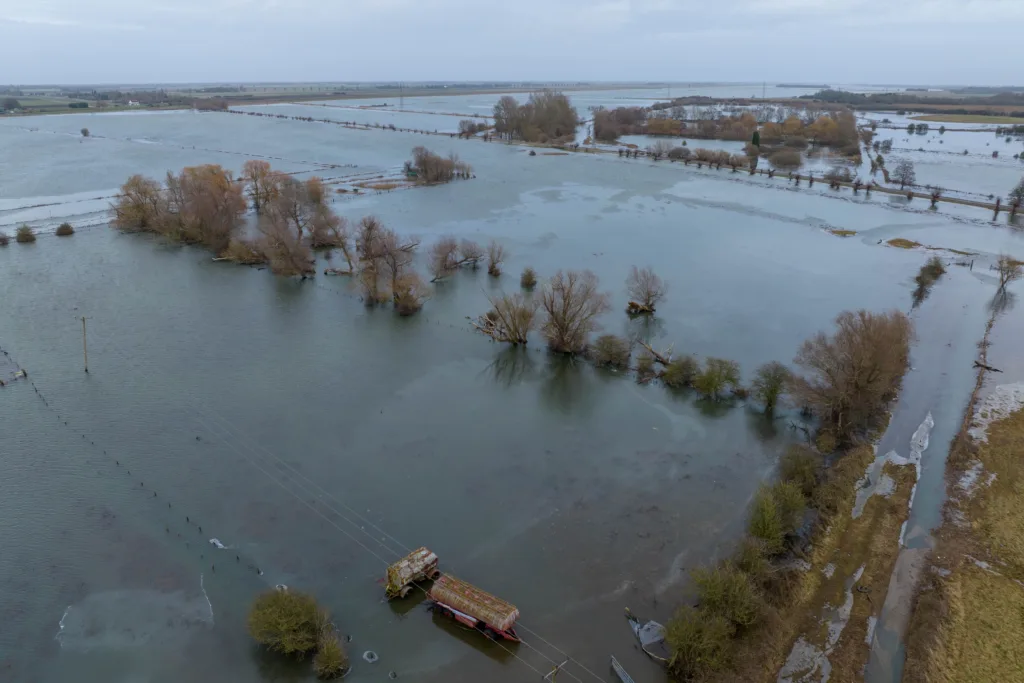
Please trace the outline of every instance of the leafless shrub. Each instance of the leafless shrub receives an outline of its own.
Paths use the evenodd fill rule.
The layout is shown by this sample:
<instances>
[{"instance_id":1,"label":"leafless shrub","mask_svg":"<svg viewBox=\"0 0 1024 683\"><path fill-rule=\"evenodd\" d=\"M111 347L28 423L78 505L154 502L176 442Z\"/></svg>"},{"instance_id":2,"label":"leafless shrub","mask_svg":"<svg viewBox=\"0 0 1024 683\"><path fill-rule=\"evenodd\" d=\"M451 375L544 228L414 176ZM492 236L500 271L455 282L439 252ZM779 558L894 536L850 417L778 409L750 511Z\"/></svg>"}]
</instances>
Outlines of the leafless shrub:
<instances>
[{"instance_id":1,"label":"leafless shrub","mask_svg":"<svg viewBox=\"0 0 1024 683\"><path fill-rule=\"evenodd\" d=\"M783 149L772 153L769 157L769 161L775 168L793 169L797 168L803 164L803 157L799 151L790 149Z\"/></svg>"},{"instance_id":2,"label":"leafless shrub","mask_svg":"<svg viewBox=\"0 0 1024 683\"><path fill-rule=\"evenodd\" d=\"M459 244L453 236L444 236L431 247L428 253L428 268L434 282L449 276L457 270L460 264L459 253Z\"/></svg>"},{"instance_id":3,"label":"leafless shrub","mask_svg":"<svg viewBox=\"0 0 1024 683\"><path fill-rule=\"evenodd\" d=\"M591 357L596 365L600 367L610 367L618 369L628 368L631 354L631 348L629 343L626 339L613 335L600 335L590 349Z\"/></svg>"},{"instance_id":4,"label":"leafless shrub","mask_svg":"<svg viewBox=\"0 0 1024 683\"><path fill-rule=\"evenodd\" d=\"M639 354L637 358L636 369L638 381L645 382L651 379L655 374L655 360L649 352L644 351Z\"/></svg>"},{"instance_id":5,"label":"leafless shrub","mask_svg":"<svg viewBox=\"0 0 1024 683\"><path fill-rule=\"evenodd\" d=\"M6 232L0 231L0 246L8 246L10 241L10 236Z\"/></svg>"},{"instance_id":6,"label":"leafless shrub","mask_svg":"<svg viewBox=\"0 0 1024 683\"><path fill-rule=\"evenodd\" d=\"M233 238L221 256L221 257L243 265L258 265L266 263L267 259L260 249L258 244L252 241L240 238Z\"/></svg>"},{"instance_id":7,"label":"leafless shrub","mask_svg":"<svg viewBox=\"0 0 1024 683\"><path fill-rule=\"evenodd\" d=\"M836 317L836 331L830 336L821 331L803 343L794 361L806 374L793 376L789 389L797 403L818 415L828 428L842 440L848 439L854 431L864 429L895 395L908 363L910 342L913 336L912 324L904 313L896 311L879 314L862 311L845 312Z\"/></svg>"},{"instance_id":8,"label":"leafless shrub","mask_svg":"<svg viewBox=\"0 0 1024 683\"><path fill-rule=\"evenodd\" d=\"M536 273L532 267L525 267L522 273L520 281L521 288L527 291L532 291L535 287L537 283Z\"/></svg>"},{"instance_id":9,"label":"leafless shrub","mask_svg":"<svg viewBox=\"0 0 1024 683\"><path fill-rule=\"evenodd\" d=\"M58 227L55 232L55 236L70 236L74 234L74 230L72 225L68 222L62 222Z\"/></svg>"},{"instance_id":10,"label":"leafless shrub","mask_svg":"<svg viewBox=\"0 0 1024 683\"><path fill-rule=\"evenodd\" d=\"M470 265L473 269L477 268L479 261L483 258L484 252L481 246L477 243L468 239L464 239L460 242L459 251L462 262Z\"/></svg>"},{"instance_id":11,"label":"leafless shrub","mask_svg":"<svg viewBox=\"0 0 1024 683\"><path fill-rule=\"evenodd\" d=\"M853 176L849 167L836 165L831 167L824 175L824 178L832 183L839 182L852 182Z\"/></svg>"},{"instance_id":12,"label":"leafless shrub","mask_svg":"<svg viewBox=\"0 0 1024 683\"><path fill-rule=\"evenodd\" d=\"M659 276L650 268L639 269L633 265L626 282L628 294L631 300L629 304L629 312L634 314L641 313L653 313L657 304L662 300L667 292L667 286Z\"/></svg>"},{"instance_id":13,"label":"leafless shrub","mask_svg":"<svg viewBox=\"0 0 1024 683\"><path fill-rule=\"evenodd\" d=\"M1022 262L1014 259L1010 256L1006 254L1001 254L998 259L997 264L997 270L999 278L999 290L1003 291L1011 281L1012 282L1022 278Z\"/></svg>"},{"instance_id":14,"label":"leafless shrub","mask_svg":"<svg viewBox=\"0 0 1024 683\"><path fill-rule=\"evenodd\" d=\"M429 289L416 272L409 271L401 273L394 284L394 294L393 298L395 310L400 316L409 316L421 310L424 302L429 296Z\"/></svg>"},{"instance_id":15,"label":"leafless shrub","mask_svg":"<svg viewBox=\"0 0 1024 683\"><path fill-rule=\"evenodd\" d=\"M585 350L590 335L597 326L597 317L609 309L609 298L607 294L598 291L598 278L590 271L558 271L543 289L540 302L547 316L542 328L550 349L562 353L579 353Z\"/></svg>"},{"instance_id":16,"label":"leafless shrub","mask_svg":"<svg viewBox=\"0 0 1024 683\"><path fill-rule=\"evenodd\" d=\"M15 240L18 243L34 243L37 238L33 229L28 224L24 224L16 229Z\"/></svg>"},{"instance_id":17,"label":"leafless shrub","mask_svg":"<svg viewBox=\"0 0 1024 683\"><path fill-rule=\"evenodd\" d=\"M493 239L488 246L488 273L492 276L496 277L501 275L501 265L505 257L505 247Z\"/></svg>"},{"instance_id":18,"label":"leafless shrub","mask_svg":"<svg viewBox=\"0 0 1024 683\"><path fill-rule=\"evenodd\" d=\"M490 301L492 308L485 314L473 322L474 327L496 341L510 343L515 345L527 344L529 333L535 328L535 321L538 305L536 301L527 298L519 293L499 297Z\"/></svg>"}]
</instances>

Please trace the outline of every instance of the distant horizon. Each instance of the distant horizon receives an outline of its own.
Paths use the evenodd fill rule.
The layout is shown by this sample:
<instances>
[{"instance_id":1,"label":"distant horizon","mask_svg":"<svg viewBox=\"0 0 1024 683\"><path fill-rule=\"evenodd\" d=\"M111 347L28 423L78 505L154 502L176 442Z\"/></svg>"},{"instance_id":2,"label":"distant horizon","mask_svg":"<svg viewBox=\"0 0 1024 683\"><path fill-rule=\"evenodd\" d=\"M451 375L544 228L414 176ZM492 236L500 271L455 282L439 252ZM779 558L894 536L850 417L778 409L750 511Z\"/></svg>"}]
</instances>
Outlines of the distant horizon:
<instances>
[{"instance_id":1,"label":"distant horizon","mask_svg":"<svg viewBox=\"0 0 1024 683\"><path fill-rule=\"evenodd\" d=\"M735 86L758 85L800 87L811 89L823 87L836 88L858 87L897 88L927 88L939 90L958 88L1024 89L1024 85L1009 83L1000 84L984 83L939 83L821 82L815 83L813 79L795 79L772 81L746 80L627 80L563 79L463 79L411 80L285 80L281 79L263 80L239 80L186 81L85 81L24 82L0 83L0 88L45 88L172 87L192 86L203 87L232 86L367 86L371 85L408 86L466 85L523 87L552 85L566 87L574 87L596 85L641 87L692 86Z\"/></svg>"}]
</instances>

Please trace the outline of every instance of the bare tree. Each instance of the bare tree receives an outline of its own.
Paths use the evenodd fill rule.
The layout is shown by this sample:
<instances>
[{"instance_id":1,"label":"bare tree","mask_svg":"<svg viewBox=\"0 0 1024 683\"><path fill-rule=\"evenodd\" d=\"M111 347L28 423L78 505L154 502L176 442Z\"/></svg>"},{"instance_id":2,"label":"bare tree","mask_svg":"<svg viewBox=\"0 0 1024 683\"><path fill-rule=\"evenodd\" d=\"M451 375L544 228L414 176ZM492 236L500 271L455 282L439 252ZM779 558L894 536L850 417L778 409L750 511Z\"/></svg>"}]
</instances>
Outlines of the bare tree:
<instances>
[{"instance_id":1,"label":"bare tree","mask_svg":"<svg viewBox=\"0 0 1024 683\"><path fill-rule=\"evenodd\" d=\"M627 311L631 314L653 313L658 302L662 300L667 292L667 286L659 276L650 268L639 269L633 265L626 282L627 290L630 300Z\"/></svg>"},{"instance_id":2,"label":"bare tree","mask_svg":"<svg viewBox=\"0 0 1024 683\"><path fill-rule=\"evenodd\" d=\"M892 181L900 183L900 190L904 189L908 185L914 185L916 181L916 172L913 162L906 158L902 158L897 160L895 167L891 174Z\"/></svg>"},{"instance_id":3,"label":"bare tree","mask_svg":"<svg viewBox=\"0 0 1024 683\"><path fill-rule=\"evenodd\" d=\"M997 269L999 277L999 290L1003 292L1009 283L1022 278L1022 261L1016 260L1006 254L1001 254L998 259L997 264Z\"/></svg>"},{"instance_id":4,"label":"bare tree","mask_svg":"<svg viewBox=\"0 0 1024 683\"><path fill-rule=\"evenodd\" d=\"M544 288L541 295L541 304L547 316L542 329L551 350L562 353L579 353L585 350L591 333L597 328L597 318L609 309L609 295L598 291L598 277L589 271L560 271L553 276Z\"/></svg>"},{"instance_id":5,"label":"bare tree","mask_svg":"<svg viewBox=\"0 0 1024 683\"><path fill-rule=\"evenodd\" d=\"M1016 213L1024 203L1024 178L1022 178L1020 182L1009 192L1008 201L1011 207L1011 216L1014 216Z\"/></svg>"},{"instance_id":6,"label":"bare tree","mask_svg":"<svg viewBox=\"0 0 1024 683\"><path fill-rule=\"evenodd\" d=\"M496 277L501 275L501 266L505 257L505 250L503 246L495 240L492 240L488 247L488 273L492 276Z\"/></svg>"},{"instance_id":7,"label":"bare tree","mask_svg":"<svg viewBox=\"0 0 1024 683\"><path fill-rule=\"evenodd\" d=\"M156 180L139 175L132 175L122 186L112 209L114 216L114 226L125 232L156 231L157 222L165 211L165 203L161 193L161 186Z\"/></svg>"},{"instance_id":8,"label":"bare tree","mask_svg":"<svg viewBox=\"0 0 1024 683\"><path fill-rule=\"evenodd\" d=\"M477 268L479 261L483 258L484 252L478 243L464 238L460 243L459 247L459 251L461 258L461 262L470 265L473 269Z\"/></svg>"},{"instance_id":9,"label":"bare tree","mask_svg":"<svg viewBox=\"0 0 1024 683\"><path fill-rule=\"evenodd\" d=\"M258 249L266 256L273 274L289 277L296 276L308 277L315 273L313 254L309 247L295 232L285 219L275 215L267 215L260 222L260 230L263 236Z\"/></svg>"},{"instance_id":10,"label":"bare tree","mask_svg":"<svg viewBox=\"0 0 1024 683\"><path fill-rule=\"evenodd\" d=\"M257 214L261 214L264 208L274 197L278 183L281 177L273 172L269 163L262 160L248 160L243 164L242 177L246 184L246 192L252 203L253 208Z\"/></svg>"},{"instance_id":11,"label":"bare tree","mask_svg":"<svg viewBox=\"0 0 1024 683\"><path fill-rule=\"evenodd\" d=\"M765 406L765 412L771 414L790 381L791 373L785 365L776 361L772 361L761 366L757 369L751 388L751 394Z\"/></svg>"},{"instance_id":12,"label":"bare tree","mask_svg":"<svg viewBox=\"0 0 1024 683\"><path fill-rule=\"evenodd\" d=\"M493 308L471 323L475 328L496 341L510 343L516 345L527 344L529 334L535 327L535 319L538 306L537 302L518 293L489 300Z\"/></svg>"},{"instance_id":13,"label":"bare tree","mask_svg":"<svg viewBox=\"0 0 1024 683\"><path fill-rule=\"evenodd\" d=\"M908 363L910 343L913 337L913 325L906 315L899 311L877 314L862 310L855 312L845 312L836 317L836 331L831 335L820 332L804 342L795 359L795 364L806 374L794 376L790 384L790 393L798 404L816 413L840 439L848 438L854 431L866 428L871 421L895 395Z\"/></svg>"},{"instance_id":14,"label":"bare tree","mask_svg":"<svg viewBox=\"0 0 1024 683\"><path fill-rule=\"evenodd\" d=\"M432 278L431 282L435 282L448 276L457 270L460 264L459 253L459 244L453 236L444 236L429 249L428 256L428 265Z\"/></svg>"}]
</instances>

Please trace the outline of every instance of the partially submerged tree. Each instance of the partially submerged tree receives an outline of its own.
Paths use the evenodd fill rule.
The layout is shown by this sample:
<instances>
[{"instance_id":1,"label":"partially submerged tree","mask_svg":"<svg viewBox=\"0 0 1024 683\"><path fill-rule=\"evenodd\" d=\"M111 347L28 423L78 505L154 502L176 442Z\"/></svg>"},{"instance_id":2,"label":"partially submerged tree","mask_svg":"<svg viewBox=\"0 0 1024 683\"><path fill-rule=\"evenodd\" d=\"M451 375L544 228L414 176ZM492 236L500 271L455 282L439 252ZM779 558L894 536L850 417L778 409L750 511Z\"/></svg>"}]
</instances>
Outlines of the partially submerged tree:
<instances>
[{"instance_id":1,"label":"partially submerged tree","mask_svg":"<svg viewBox=\"0 0 1024 683\"><path fill-rule=\"evenodd\" d=\"M598 291L598 277L589 271L557 272L545 286L541 295L541 304L547 316L542 328L550 349L562 353L579 353L585 350L591 333L597 328L597 318L609 309L609 298L607 294Z\"/></svg>"},{"instance_id":2,"label":"partially submerged tree","mask_svg":"<svg viewBox=\"0 0 1024 683\"><path fill-rule=\"evenodd\" d=\"M706 397L712 400L721 400L726 389L738 387L740 379L739 366L735 361L710 357L705 360L705 367L693 379L693 387Z\"/></svg>"},{"instance_id":3,"label":"partially submerged tree","mask_svg":"<svg viewBox=\"0 0 1024 683\"><path fill-rule=\"evenodd\" d=\"M257 214L261 214L265 206L271 202L276 194L279 183L282 177L273 172L269 163L262 160L247 160L243 165L242 178L246 185L246 192L250 199L254 210Z\"/></svg>"},{"instance_id":4,"label":"partially submerged tree","mask_svg":"<svg viewBox=\"0 0 1024 683\"><path fill-rule=\"evenodd\" d=\"M401 316L413 315L421 310L424 302L429 296L429 289L417 273L410 271L401 273L393 285L394 291L393 299L395 310Z\"/></svg>"},{"instance_id":5,"label":"partially submerged tree","mask_svg":"<svg viewBox=\"0 0 1024 683\"><path fill-rule=\"evenodd\" d=\"M531 291L535 288L537 281L536 273L532 267L525 267L521 275L520 285L523 290Z\"/></svg>"},{"instance_id":6,"label":"partially submerged tree","mask_svg":"<svg viewBox=\"0 0 1024 683\"><path fill-rule=\"evenodd\" d=\"M501 275L501 266L505 257L505 247L493 239L488 246L488 274L496 277Z\"/></svg>"},{"instance_id":7,"label":"partially submerged tree","mask_svg":"<svg viewBox=\"0 0 1024 683\"><path fill-rule=\"evenodd\" d=\"M262 236L258 249L264 254L269 263L271 271L275 274L287 277L300 276L304 278L315 274L315 259L307 243L301 239L286 221L275 215L266 215L260 222L259 226Z\"/></svg>"},{"instance_id":8,"label":"partially submerged tree","mask_svg":"<svg viewBox=\"0 0 1024 683\"><path fill-rule=\"evenodd\" d=\"M155 180L139 175L132 175L122 186L112 209L114 216L113 226L125 232L157 231L157 224L164 212L164 200L162 196L160 184Z\"/></svg>"},{"instance_id":9,"label":"partially submerged tree","mask_svg":"<svg viewBox=\"0 0 1024 683\"><path fill-rule=\"evenodd\" d=\"M786 366L776 361L772 361L761 366L757 369L751 388L752 395L764 405L766 413L772 413L780 397L784 392L789 381L791 373Z\"/></svg>"},{"instance_id":10,"label":"partially submerged tree","mask_svg":"<svg viewBox=\"0 0 1024 683\"><path fill-rule=\"evenodd\" d=\"M895 182L899 182L901 191L908 185L914 185L916 181L916 172L913 162L905 158L900 158L897 161L893 171L891 173L891 179Z\"/></svg>"},{"instance_id":11,"label":"partially submerged tree","mask_svg":"<svg viewBox=\"0 0 1024 683\"><path fill-rule=\"evenodd\" d=\"M836 320L836 330L830 335L820 332L804 342L795 359L795 364L805 373L792 376L790 392L796 402L820 417L827 428L845 442L855 431L865 429L896 393L909 360L909 348L913 335L912 322L900 310L878 314L862 310L840 314Z\"/></svg>"},{"instance_id":12,"label":"partially submerged tree","mask_svg":"<svg viewBox=\"0 0 1024 683\"><path fill-rule=\"evenodd\" d=\"M997 270L999 278L999 290L1003 291L1011 281L1012 282L1022 278L1022 262L1014 259L1005 253L999 256L997 263Z\"/></svg>"},{"instance_id":13,"label":"partially submerged tree","mask_svg":"<svg viewBox=\"0 0 1024 683\"><path fill-rule=\"evenodd\" d=\"M472 323L475 328L495 340L516 345L528 343L528 335L534 329L538 302L519 293L515 293L490 300L492 308Z\"/></svg>"},{"instance_id":14,"label":"partially submerged tree","mask_svg":"<svg viewBox=\"0 0 1024 683\"><path fill-rule=\"evenodd\" d=\"M80 132L82 137L88 137L90 136L90 132L88 128L83 127Z\"/></svg>"},{"instance_id":15,"label":"partially submerged tree","mask_svg":"<svg viewBox=\"0 0 1024 683\"><path fill-rule=\"evenodd\" d=\"M451 236L444 236L432 245L428 253L428 268L434 282L449 276L457 270L460 264L458 240Z\"/></svg>"},{"instance_id":16,"label":"partially submerged tree","mask_svg":"<svg viewBox=\"0 0 1024 683\"><path fill-rule=\"evenodd\" d=\"M609 367L619 369L625 369L629 368L629 362L632 350L628 341L621 337L613 335L600 335L590 349L591 356L595 364L600 367Z\"/></svg>"},{"instance_id":17,"label":"partially submerged tree","mask_svg":"<svg viewBox=\"0 0 1024 683\"><path fill-rule=\"evenodd\" d=\"M236 231L242 226L245 204L240 184L235 183L230 173L218 165L209 165L186 167L177 175L167 173L166 202L162 204L163 212L156 224L158 232L169 238L188 243L201 244L218 254L225 250Z\"/></svg>"},{"instance_id":18,"label":"partially submerged tree","mask_svg":"<svg viewBox=\"0 0 1024 683\"><path fill-rule=\"evenodd\" d=\"M272 589L259 595L250 609L247 621L247 627L250 635L261 645L274 652L301 657L317 648L321 629L328 619L326 614L311 596L297 591Z\"/></svg>"},{"instance_id":19,"label":"partially submerged tree","mask_svg":"<svg viewBox=\"0 0 1024 683\"><path fill-rule=\"evenodd\" d=\"M627 290L630 300L627 311L631 314L642 314L655 312L655 307L664 297L667 292L667 286L659 276L650 268L639 269L633 265L626 282Z\"/></svg>"},{"instance_id":20,"label":"partially submerged tree","mask_svg":"<svg viewBox=\"0 0 1024 683\"><path fill-rule=\"evenodd\" d=\"M459 253L461 258L461 262L471 266L474 270L478 267L479 261L484 257L484 251L480 245L474 241L468 239L464 239L460 242L459 249Z\"/></svg>"},{"instance_id":21,"label":"partially submerged tree","mask_svg":"<svg viewBox=\"0 0 1024 683\"><path fill-rule=\"evenodd\" d=\"M313 660L313 669L318 678L326 680L336 678L343 675L349 667L349 659L344 647L333 628L324 628L320 635L317 650Z\"/></svg>"}]
</instances>

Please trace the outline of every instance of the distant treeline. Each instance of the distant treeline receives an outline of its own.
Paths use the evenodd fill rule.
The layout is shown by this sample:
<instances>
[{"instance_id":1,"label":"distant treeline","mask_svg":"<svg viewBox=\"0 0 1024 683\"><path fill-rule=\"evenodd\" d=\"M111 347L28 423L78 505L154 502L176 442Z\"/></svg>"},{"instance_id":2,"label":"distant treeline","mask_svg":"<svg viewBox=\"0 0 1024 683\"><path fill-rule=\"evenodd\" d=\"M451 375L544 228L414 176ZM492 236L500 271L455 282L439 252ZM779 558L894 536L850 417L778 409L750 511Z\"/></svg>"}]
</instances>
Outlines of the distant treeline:
<instances>
[{"instance_id":1,"label":"distant treeline","mask_svg":"<svg viewBox=\"0 0 1024 683\"><path fill-rule=\"evenodd\" d=\"M986 106L1024 105L1024 93L1007 92L985 97L938 97L913 95L905 92L868 94L826 89L799 98L825 102L843 104L860 108L877 106L922 105L941 105Z\"/></svg>"}]
</instances>

